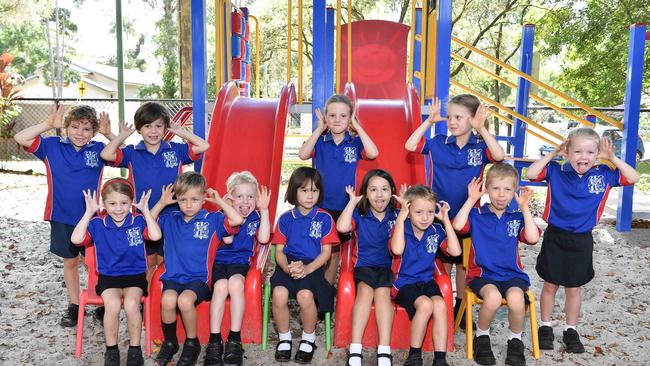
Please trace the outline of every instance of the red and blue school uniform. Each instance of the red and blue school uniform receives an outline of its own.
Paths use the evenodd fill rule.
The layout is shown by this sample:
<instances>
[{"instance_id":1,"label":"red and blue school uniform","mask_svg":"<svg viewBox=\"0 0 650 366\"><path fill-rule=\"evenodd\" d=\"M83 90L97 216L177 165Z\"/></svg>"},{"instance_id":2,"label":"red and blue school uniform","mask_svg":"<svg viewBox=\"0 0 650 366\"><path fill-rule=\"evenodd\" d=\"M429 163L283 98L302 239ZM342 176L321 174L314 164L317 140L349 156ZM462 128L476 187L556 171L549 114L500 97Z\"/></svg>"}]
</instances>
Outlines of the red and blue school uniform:
<instances>
[{"instance_id":1,"label":"red and blue school uniform","mask_svg":"<svg viewBox=\"0 0 650 366\"><path fill-rule=\"evenodd\" d=\"M595 165L581 176L574 170L570 163L561 164L552 160L533 181L547 181L547 198L543 218L549 224L545 232L540 253L537 259L536 269L541 278L548 282L568 287L579 287L589 282L594 277L593 262L593 239L591 231L598 223L603 212L609 192L612 187L631 185L619 171L606 165Z\"/></svg>"},{"instance_id":2,"label":"red and blue school uniform","mask_svg":"<svg viewBox=\"0 0 650 366\"><path fill-rule=\"evenodd\" d=\"M395 224L398 212L390 207L388 207L385 212L383 219L379 220L370 209L365 215L361 215L356 208L352 216L352 231L356 232L357 242L357 258L354 268L354 275L355 283L363 282L374 289L382 287L392 287L393 279L393 273L391 268L393 259L390 253L389 246L389 240L390 232Z\"/></svg>"},{"instance_id":3,"label":"red and blue school uniform","mask_svg":"<svg viewBox=\"0 0 650 366\"><path fill-rule=\"evenodd\" d=\"M300 260L305 265L309 264L321 254L322 246L334 244L339 241L334 222L330 214L324 210L314 206L311 211L304 215L296 208L286 211L279 217L272 241L273 244L281 244L285 246L283 251L289 263ZM294 279L278 267L270 280L272 287L282 286L288 289L290 295L295 297L298 292L304 289L309 290L313 293L320 312L328 312L333 310L333 290L331 285L325 280L323 267L319 268L302 279Z\"/></svg>"},{"instance_id":4,"label":"red and blue school uniform","mask_svg":"<svg viewBox=\"0 0 650 366\"><path fill-rule=\"evenodd\" d=\"M238 231L233 237L232 244L222 244L217 251L212 271L212 284L221 279L228 279L235 274L239 274L246 278L250 265L250 260L254 253L254 248L256 240L256 235L261 221L261 217L259 211L255 210L248 215L240 226Z\"/></svg>"},{"instance_id":5,"label":"red and blue school uniform","mask_svg":"<svg viewBox=\"0 0 650 366\"><path fill-rule=\"evenodd\" d=\"M51 252L63 258L74 258L85 251L70 242L70 238L75 226L83 215L85 211L85 202L82 190L99 191L102 173L105 162L100 158L100 153L105 146L102 142L92 141L78 150L68 139L55 136L37 136L29 147L25 149L44 162L46 168L48 180L48 191L45 208L44 220L51 222Z\"/></svg>"},{"instance_id":6,"label":"red and blue school uniform","mask_svg":"<svg viewBox=\"0 0 650 366\"><path fill-rule=\"evenodd\" d=\"M405 244L399 268L393 286L392 293L396 303L405 308L411 320L415 314L414 303L419 296L443 296L434 278L436 251L447 251L447 236L443 227L437 223L428 226L419 240L415 234L410 219L406 219L404 223L404 234Z\"/></svg>"},{"instance_id":7,"label":"red and blue school uniform","mask_svg":"<svg viewBox=\"0 0 650 366\"><path fill-rule=\"evenodd\" d=\"M165 272L160 276L163 283L163 291L168 289L175 290L178 294L187 289L194 291L197 296L197 304L210 297L209 281L210 261L209 257L213 245L217 245L224 237L233 235L236 231L231 227L222 212L209 212L203 209L188 221L185 221L183 213L179 211L174 211L160 216L158 221L163 234L163 242L165 257Z\"/></svg>"},{"instance_id":8,"label":"red and blue school uniform","mask_svg":"<svg viewBox=\"0 0 650 366\"><path fill-rule=\"evenodd\" d=\"M488 202L479 208L472 208L468 216L467 224L458 232L462 234L470 233L472 238L472 244L469 255L469 267L467 271L467 281L474 292L479 295L481 288L487 284L493 284L498 287L503 297L510 286L520 287L524 292L530 285L529 277L524 270L519 255L518 245L520 241L529 244L536 244L526 241L524 217L521 212L508 209L499 217L490 210Z\"/></svg>"},{"instance_id":9,"label":"red and blue school uniform","mask_svg":"<svg viewBox=\"0 0 650 366\"><path fill-rule=\"evenodd\" d=\"M99 295L107 288L119 288L140 287L146 297L148 286L146 276L147 264L146 259L145 240L149 239L145 219L141 215L128 213L122 226L117 226L109 215L96 216L89 222L86 237L82 245L94 244L97 267L97 271L99 275L95 293Z\"/></svg>"}]
</instances>

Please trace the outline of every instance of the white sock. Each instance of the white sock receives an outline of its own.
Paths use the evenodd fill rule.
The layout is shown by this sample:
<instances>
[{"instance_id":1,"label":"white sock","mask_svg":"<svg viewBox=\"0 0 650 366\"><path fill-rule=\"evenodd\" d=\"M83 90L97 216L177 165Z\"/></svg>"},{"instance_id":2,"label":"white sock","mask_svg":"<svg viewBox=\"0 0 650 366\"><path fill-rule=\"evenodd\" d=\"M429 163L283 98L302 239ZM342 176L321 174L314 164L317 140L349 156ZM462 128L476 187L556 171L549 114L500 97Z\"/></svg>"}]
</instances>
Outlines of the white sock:
<instances>
[{"instance_id":1,"label":"white sock","mask_svg":"<svg viewBox=\"0 0 650 366\"><path fill-rule=\"evenodd\" d=\"M307 333L303 331L302 336L302 340L305 340L311 342L315 342L315 332L311 333ZM313 348L312 347L311 345L305 343L301 343L299 347L299 349L305 352L311 352Z\"/></svg>"},{"instance_id":2,"label":"white sock","mask_svg":"<svg viewBox=\"0 0 650 366\"><path fill-rule=\"evenodd\" d=\"M510 340L514 338L521 340L522 338L522 332L515 333L511 330L509 328L508 340Z\"/></svg>"},{"instance_id":3,"label":"white sock","mask_svg":"<svg viewBox=\"0 0 650 366\"><path fill-rule=\"evenodd\" d=\"M377 351L378 354L391 354L391 350L390 346L380 345L379 344ZM377 357L378 365L379 366L391 366L391 362L389 358L383 357L379 357L378 359Z\"/></svg>"},{"instance_id":4,"label":"white sock","mask_svg":"<svg viewBox=\"0 0 650 366\"><path fill-rule=\"evenodd\" d=\"M552 327L551 322L552 321L541 321L540 324L541 322L541 326L545 326Z\"/></svg>"},{"instance_id":5,"label":"white sock","mask_svg":"<svg viewBox=\"0 0 650 366\"><path fill-rule=\"evenodd\" d=\"M361 354L362 352L362 344L358 344L352 343L349 348L349 353L352 354ZM352 357L347 365L352 366L362 366L361 359L360 357Z\"/></svg>"},{"instance_id":6,"label":"white sock","mask_svg":"<svg viewBox=\"0 0 650 366\"><path fill-rule=\"evenodd\" d=\"M576 326L578 325L573 325L565 324L564 329L564 331L567 331L569 329L577 330Z\"/></svg>"},{"instance_id":7,"label":"white sock","mask_svg":"<svg viewBox=\"0 0 650 366\"><path fill-rule=\"evenodd\" d=\"M285 340L290 341L292 340L292 336L290 330L289 332L283 333L278 333L279 339L281 341ZM280 351L286 351L291 349L291 344L287 343L283 343L278 345L277 349Z\"/></svg>"},{"instance_id":8,"label":"white sock","mask_svg":"<svg viewBox=\"0 0 650 366\"><path fill-rule=\"evenodd\" d=\"M489 326L487 330L481 330L477 325L476 332L476 337L482 336L485 335L489 336L490 335L490 331Z\"/></svg>"}]
</instances>

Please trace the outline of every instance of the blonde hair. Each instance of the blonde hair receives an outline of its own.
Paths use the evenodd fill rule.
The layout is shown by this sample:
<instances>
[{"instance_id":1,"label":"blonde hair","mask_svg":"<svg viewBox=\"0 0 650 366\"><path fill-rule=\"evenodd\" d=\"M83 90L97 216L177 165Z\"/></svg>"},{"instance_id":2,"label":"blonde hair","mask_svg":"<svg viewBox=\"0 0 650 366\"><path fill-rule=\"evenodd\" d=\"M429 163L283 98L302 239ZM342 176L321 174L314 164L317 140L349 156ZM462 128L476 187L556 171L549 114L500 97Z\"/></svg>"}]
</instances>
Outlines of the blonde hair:
<instances>
[{"instance_id":1,"label":"blonde hair","mask_svg":"<svg viewBox=\"0 0 650 366\"><path fill-rule=\"evenodd\" d=\"M174 183L174 193L177 197L184 194L193 188L199 188L203 194L206 190L206 181L204 177L199 173L193 171L189 171L181 174L177 177Z\"/></svg>"},{"instance_id":2,"label":"blonde hair","mask_svg":"<svg viewBox=\"0 0 650 366\"><path fill-rule=\"evenodd\" d=\"M579 127L570 131L567 137L568 142L567 145L567 149L569 148L573 139L579 137L585 138L592 139L597 143L598 150L600 150L600 135L594 129L587 127Z\"/></svg>"},{"instance_id":3,"label":"blonde hair","mask_svg":"<svg viewBox=\"0 0 650 366\"><path fill-rule=\"evenodd\" d=\"M433 202L434 204L438 202L438 199L436 195L429 186L421 185L415 185L410 187L409 187L405 193L404 197L406 201L411 202L419 198L427 200Z\"/></svg>"},{"instance_id":4,"label":"blonde hair","mask_svg":"<svg viewBox=\"0 0 650 366\"><path fill-rule=\"evenodd\" d=\"M515 189L517 189L519 185L519 175L517 169L513 166L509 164L498 162L500 163L495 163L487 170L485 186L487 188L493 179L512 177L515 183Z\"/></svg>"},{"instance_id":5,"label":"blonde hair","mask_svg":"<svg viewBox=\"0 0 650 366\"><path fill-rule=\"evenodd\" d=\"M231 174L227 180L226 186L229 193L231 193L237 185L246 184L250 184L254 186L254 190L257 191L258 187L258 181L252 173L248 171L242 171L240 172L235 172Z\"/></svg>"}]
</instances>

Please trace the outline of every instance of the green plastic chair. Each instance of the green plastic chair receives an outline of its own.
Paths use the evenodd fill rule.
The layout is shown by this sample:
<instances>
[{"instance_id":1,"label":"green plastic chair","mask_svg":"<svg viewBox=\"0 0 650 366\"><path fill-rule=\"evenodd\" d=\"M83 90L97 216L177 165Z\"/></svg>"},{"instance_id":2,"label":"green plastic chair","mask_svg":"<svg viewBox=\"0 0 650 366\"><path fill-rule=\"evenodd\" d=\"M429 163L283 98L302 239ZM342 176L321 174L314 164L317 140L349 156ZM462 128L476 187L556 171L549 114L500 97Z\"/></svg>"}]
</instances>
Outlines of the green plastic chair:
<instances>
[{"instance_id":1,"label":"green plastic chair","mask_svg":"<svg viewBox=\"0 0 650 366\"><path fill-rule=\"evenodd\" d=\"M270 281L266 281L268 282L264 285L263 296L263 313L262 336L262 349L265 350L267 349L268 337L268 328L270 320L270 310L271 292L271 288ZM331 326L331 313L327 312L325 315L326 351L330 351L332 343ZM272 260L272 265L274 268L276 264L275 257L275 246L273 246L270 253Z\"/></svg>"}]
</instances>

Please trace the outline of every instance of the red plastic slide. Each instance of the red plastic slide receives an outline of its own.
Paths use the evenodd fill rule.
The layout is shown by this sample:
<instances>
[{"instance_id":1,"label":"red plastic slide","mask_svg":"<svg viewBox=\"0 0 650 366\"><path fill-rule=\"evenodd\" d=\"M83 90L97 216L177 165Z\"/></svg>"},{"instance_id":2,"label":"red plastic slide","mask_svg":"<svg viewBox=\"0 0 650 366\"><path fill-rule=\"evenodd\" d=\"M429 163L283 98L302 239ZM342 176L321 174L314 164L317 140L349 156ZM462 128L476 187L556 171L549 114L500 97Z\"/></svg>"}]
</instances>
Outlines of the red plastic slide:
<instances>
[{"instance_id":1,"label":"red plastic slide","mask_svg":"<svg viewBox=\"0 0 650 366\"><path fill-rule=\"evenodd\" d=\"M270 208L269 206L271 226L274 222L280 182L284 135L290 108L295 102L295 89L291 83L283 87L279 99L252 99L241 97L237 86L232 82L223 86L218 95L214 108L208 138L211 148L204 155L203 160L202 173L206 178L208 186L217 190L222 195L226 193L226 179L235 171L247 170L253 172L260 185L268 186L272 191ZM268 245L256 245L255 255L252 260L245 284L246 310L241 332L243 343L260 343L262 326L262 274L268 251ZM159 266L153 278L150 291L151 295L151 310L152 337L154 341L163 339L160 314L160 302L162 287L159 277L164 271L164 266ZM210 302L204 302L198 306L198 333L201 343L206 344L209 338L209 318ZM222 326L222 336L227 337L230 327L229 299L226 304ZM185 340L185 333L180 315L177 319L177 332L180 343ZM209 209L215 208L205 205ZM220 243L213 243L215 247ZM209 263L213 263L213 257Z\"/></svg>"},{"instance_id":2,"label":"red plastic slide","mask_svg":"<svg viewBox=\"0 0 650 366\"><path fill-rule=\"evenodd\" d=\"M393 177L398 188L402 184L425 184L424 155L407 152L403 145L410 135L421 123L419 99L416 91L412 85L408 85L401 100L356 99L354 84L348 84L345 91L358 109L358 117L364 129L372 138L379 149L379 156L373 161L360 160L357 172L358 190L364 174L371 169L380 168L388 171ZM356 258L356 244L348 242L343 244L341 251L341 268L337 294L334 347L347 348L351 341L352 313L356 292L353 276L353 269ZM453 351L453 300L451 282L442 265L437 261L435 277L447 305L448 339L447 345L448 351ZM395 305L395 315L392 328L391 345L392 349L408 349L410 322L406 313L402 307ZM378 335L373 304L362 342L364 346L375 347L378 343ZM431 321L422 347L428 351L432 351L432 341L431 334L432 326ZM399 258L395 258L393 268L395 272L399 266Z\"/></svg>"}]
</instances>

